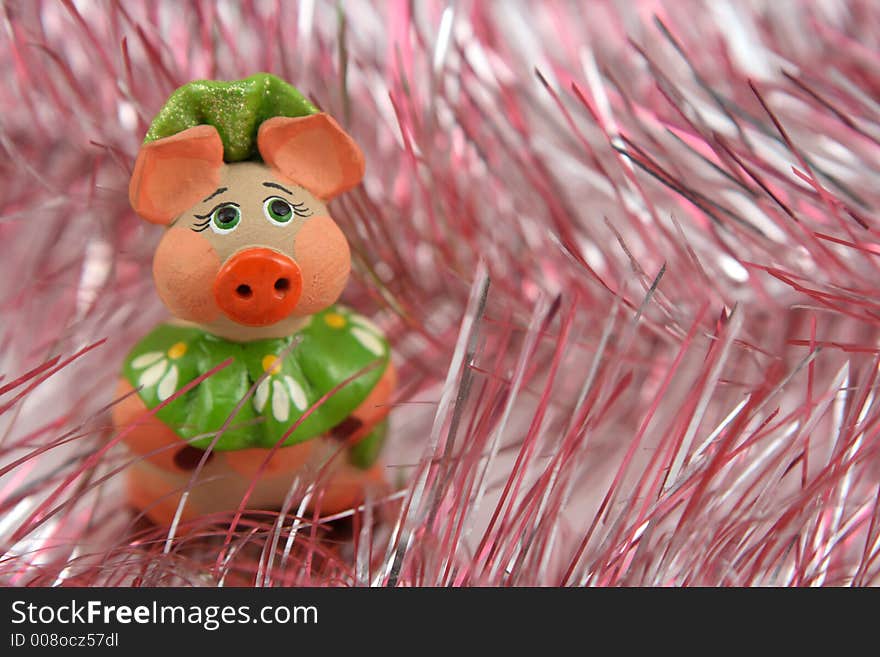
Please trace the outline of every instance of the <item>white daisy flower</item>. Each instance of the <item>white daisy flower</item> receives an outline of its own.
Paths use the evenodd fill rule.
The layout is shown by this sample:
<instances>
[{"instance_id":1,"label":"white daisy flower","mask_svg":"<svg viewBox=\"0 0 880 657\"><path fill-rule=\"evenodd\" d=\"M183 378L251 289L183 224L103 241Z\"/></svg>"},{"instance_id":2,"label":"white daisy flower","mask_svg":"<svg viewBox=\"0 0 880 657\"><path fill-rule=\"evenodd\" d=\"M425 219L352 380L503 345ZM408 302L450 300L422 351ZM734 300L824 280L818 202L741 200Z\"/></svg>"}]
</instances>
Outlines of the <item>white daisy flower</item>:
<instances>
[{"instance_id":1,"label":"white daisy flower","mask_svg":"<svg viewBox=\"0 0 880 657\"><path fill-rule=\"evenodd\" d=\"M266 405L270 390L270 378L268 377L262 380L257 387L254 398L254 406L258 412L262 412Z\"/></svg>"},{"instance_id":2,"label":"white daisy flower","mask_svg":"<svg viewBox=\"0 0 880 657\"><path fill-rule=\"evenodd\" d=\"M352 315L351 318L352 323L364 329L377 335L382 335L382 331L377 325L367 318L361 315Z\"/></svg>"},{"instance_id":3,"label":"white daisy flower","mask_svg":"<svg viewBox=\"0 0 880 657\"><path fill-rule=\"evenodd\" d=\"M279 422L286 422L290 417L290 406L291 402L301 413L308 407L308 400L304 388L295 378L288 374L281 375L281 362L274 354L267 354L262 361L263 370L268 374L257 387L253 402L257 411L262 413L268 404L270 404L273 418Z\"/></svg>"},{"instance_id":4,"label":"white daisy flower","mask_svg":"<svg viewBox=\"0 0 880 657\"><path fill-rule=\"evenodd\" d=\"M359 327L355 327L350 330L352 336L365 348L375 355L380 356L384 354L384 346L382 341L376 334Z\"/></svg>"},{"instance_id":5,"label":"white daisy flower","mask_svg":"<svg viewBox=\"0 0 880 657\"><path fill-rule=\"evenodd\" d=\"M256 388L252 404L260 414L264 413L268 406L271 410L271 416L278 422L287 422L291 416L291 404L300 412L304 412L310 405L303 382L288 374L282 374L282 363L275 354L266 354L262 360L262 367L266 375ZM388 353L381 330L372 322L366 318L345 308L336 308L329 312L312 317L324 323L329 330L347 333L356 340L367 350L376 356L382 356Z\"/></svg>"},{"instance_id":6,"label":"white daisy flower","mask_svg":"<svg viewBox=\"0 0 880 657\"><path fill-rule=\"evenodd\" d=\"M329 312L324 315L324 322L333 330L346 330L366 349L378 357L384 355L386 350L382 337L382 333L378 326L362 315L338 308L338 312Z\"/></svg>"},{"instance_id":7,"label":"white daisy flower","mask_svg":"<svg viewBox=\"0 0 880 657\"><path fill-rule=\"evenodd\" d=\"M290 395L291 400L298 410L303 411L307 408L308 404L307 398L305 392L302 387L293 377L287 375L283 378L286 384Z\"/></svg>"},{"instance_id":8,"label":"white daisy flower","mask_svg":"<svg viewBox=\"0 0 880 657\"><path fill-rule=\"evenodd\" d=\"M160 401L164 401L171 397L177 389L179 377L179 369L174 362L183 356L187 350L187 345L183 342L177 342L164 352L158 351L148 352L141 355L132 360L131 367L136 370L143 370L140 374L138 380L138 386L147 389L156 386L156 395Z\"/></svg>"},{"instance_id":9,"label":"white daisy flower","mask_svg":"<svg viewBox=\"0 0 880 657\"><path fill-rule=\"evenodd\" d=\"M290 402L287 391L281 380L275 380L272 385L272 412L275 419L279 422L284 422L288 420L290 413Z\"/></svg>"}]
</instances>

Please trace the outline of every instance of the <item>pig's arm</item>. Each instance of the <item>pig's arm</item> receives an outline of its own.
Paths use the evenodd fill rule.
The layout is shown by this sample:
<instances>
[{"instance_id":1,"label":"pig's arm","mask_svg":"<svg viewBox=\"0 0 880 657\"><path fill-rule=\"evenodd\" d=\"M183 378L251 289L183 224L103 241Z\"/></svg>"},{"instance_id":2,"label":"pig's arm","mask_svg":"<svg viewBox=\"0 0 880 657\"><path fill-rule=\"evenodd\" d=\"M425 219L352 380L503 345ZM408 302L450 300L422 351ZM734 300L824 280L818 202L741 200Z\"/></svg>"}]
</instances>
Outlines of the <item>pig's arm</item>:
<instances>
[{"instance_id":1,"label":"pig's arm","mask_svg":"<svg viewBox=\"0 0 880 657\"><path fill-rule=\"evenodd\" d=\"M396 386L397 380L396 370L390 360L385 370L379 381L364 401L352 412L350 416L331 431L331 435L337 439L347 441L349 445L354 445L367 436L378 423L385 419L390 410L388 402Z\"/></svg>"},{"instance_id":2,"label":"pig's arm","mask_svg":"<svg viewBox=\"0 0 880 657\"><path fill-rule=\"evenodd\" d=\"M116 392L116 398L121 400L112 407L112 419L114 426L123 432L123 440L134 453L143 457L164 469L176 469L175 457L179 449L188 447L175 432L149 412L143 401L131 384L126 379L120 378Z\"/></svg>"}]
</instances>

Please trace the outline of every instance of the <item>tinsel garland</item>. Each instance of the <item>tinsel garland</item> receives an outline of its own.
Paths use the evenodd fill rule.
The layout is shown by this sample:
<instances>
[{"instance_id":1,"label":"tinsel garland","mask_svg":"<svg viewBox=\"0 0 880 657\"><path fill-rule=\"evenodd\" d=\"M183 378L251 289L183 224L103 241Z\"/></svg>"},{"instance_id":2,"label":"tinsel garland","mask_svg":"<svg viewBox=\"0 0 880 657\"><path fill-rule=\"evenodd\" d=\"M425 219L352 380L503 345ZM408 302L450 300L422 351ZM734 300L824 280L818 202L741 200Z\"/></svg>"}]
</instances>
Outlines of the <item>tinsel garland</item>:
<instances>
[{"instance_id":1,"label":"tinsel garland","mask_svg":"<svg viewBox=\"0 0 880 657\"><path fill-rule=\"evenodd\" d=\"M5 585L674 585L874 585L880 575L880 487L878 374L880 329L878 203L880 199L880 6L875 2L677 1L562 2L394 1L208 2L6 0L2 3L0 131L0 580ZM294 504L276 512L245 512L156 528L127 508L120 477L133 460L108 420L122 357L165 314L151 283L150 261L161 231L136 219L127 203L127 178L148 123L173 88L196 78L237 79L259 71L275 72L341 121L363 148L368 163L365 184L330 206L352 243L356 272L342 301L373 318L389 334L400 376L384 463L397 492L335 517L313 517ZM296 481L291 501L308 492L311 481Z\"/></svg>"}]
</instances>

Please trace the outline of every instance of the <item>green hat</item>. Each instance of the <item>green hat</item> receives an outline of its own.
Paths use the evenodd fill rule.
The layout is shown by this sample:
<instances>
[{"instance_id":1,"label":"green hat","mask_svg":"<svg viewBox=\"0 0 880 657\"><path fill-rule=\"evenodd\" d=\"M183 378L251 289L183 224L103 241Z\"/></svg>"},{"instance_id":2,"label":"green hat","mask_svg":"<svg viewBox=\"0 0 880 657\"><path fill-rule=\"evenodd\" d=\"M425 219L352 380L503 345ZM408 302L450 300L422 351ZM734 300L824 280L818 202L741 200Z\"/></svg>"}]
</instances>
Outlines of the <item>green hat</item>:
<instances>
[{"instance_id":1,"label":"green hat","mask_svg":"<svg viewBox=\"0 0 880 657\"><path fill-rule=\"evenodd\" d=\"M182 86L173 92L154 119L146 135L144 143L171 136L189 128L206 124L216 127L224 146L224 161L231 162L259 158L256 142L257 131L264 120L277 116L298 117L320 112L297 89L275 76L265 73L259 73L244 79L231 81L197 80Z\"/></svg>"}]
</instances>

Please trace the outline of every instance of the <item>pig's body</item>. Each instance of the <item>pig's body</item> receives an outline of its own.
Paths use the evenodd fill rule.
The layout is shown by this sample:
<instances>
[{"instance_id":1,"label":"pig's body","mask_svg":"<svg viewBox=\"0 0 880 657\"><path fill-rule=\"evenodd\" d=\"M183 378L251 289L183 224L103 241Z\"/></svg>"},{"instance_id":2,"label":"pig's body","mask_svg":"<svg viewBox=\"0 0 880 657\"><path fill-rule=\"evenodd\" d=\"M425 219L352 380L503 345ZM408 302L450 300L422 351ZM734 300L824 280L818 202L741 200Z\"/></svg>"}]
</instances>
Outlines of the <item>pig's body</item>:
<instances>
[{"instance_id":1,"label":"pig's body","mask_svg":"<svg viewBox=\"0 0 880 657\"><path fill-rule=\"evenodd\" d=\"M335 303L344 288L350 269L349 244L327 211L326 200L361 181L363 158L351 139L325 114L269 119L259 127L258 143L263 162L223 163L223 145L215 128L203 124L143 146L129 187L133 207L144 219L169 226L155 254L153 273L159 295L177 321L158 328L134 348L126 364L112 418L133 451L144 458L129 473L129 492L132 503L157 522L167 523L175 516L184 490L189 490L182 517L236 510L248 493L246 508L280 508L295 479L319 484L310 505L330 514L360 502L368 486L382 486L383 476L375 455L384 435L389 398L396 382L388 345L373 324ZM185 388L192 380L213 373L191 390ZM194 483L192 473L202 460L202 472Z\"/></svg>"},{"instance_id":2,"label":"pig's body","mask_svg":"<svg viewBox=\"0 0 880 657\"><path fill-rule=\"evenodd\" d=\"M349 425L355 427L351 433L338 432L274 450L259 448L211 452L194 484L191 476L206 452L189 446L179 435L151 414L130 383L121 379L116 394L122 400L113 407L113 424L126 431L125 441L133 452L142 458L127 473L129 498L132 504L158 524L169 524L177 511L183 491L190 490L181 518L186 519L237 509L249 492L245 508L280 508L296 477L319 483L320 495L311 499L307 509L318 507L323 514L330 514L352 507L362 500L369 487L376 493L385 489L383 468L379 461L365 467L352 463L351 446L367 436L388 414L387 402L396 382L393 366L389 367L371 394L353 413Z\"/></svg>"}]
</instances>

